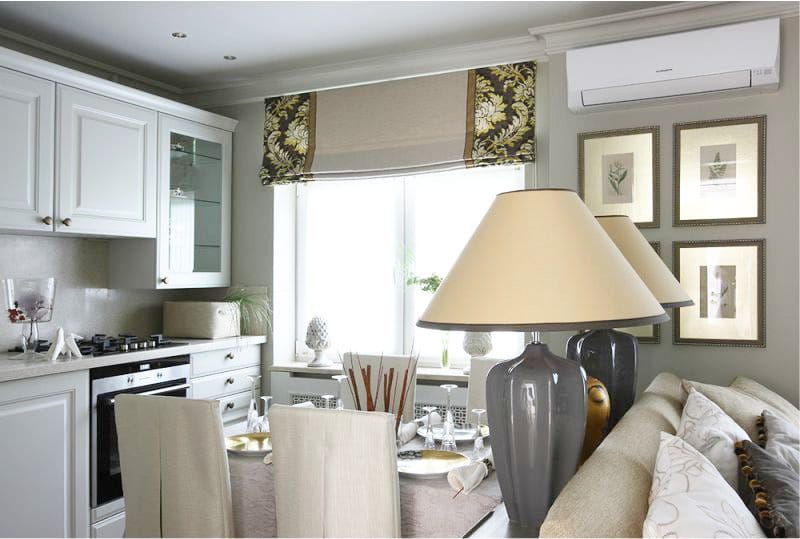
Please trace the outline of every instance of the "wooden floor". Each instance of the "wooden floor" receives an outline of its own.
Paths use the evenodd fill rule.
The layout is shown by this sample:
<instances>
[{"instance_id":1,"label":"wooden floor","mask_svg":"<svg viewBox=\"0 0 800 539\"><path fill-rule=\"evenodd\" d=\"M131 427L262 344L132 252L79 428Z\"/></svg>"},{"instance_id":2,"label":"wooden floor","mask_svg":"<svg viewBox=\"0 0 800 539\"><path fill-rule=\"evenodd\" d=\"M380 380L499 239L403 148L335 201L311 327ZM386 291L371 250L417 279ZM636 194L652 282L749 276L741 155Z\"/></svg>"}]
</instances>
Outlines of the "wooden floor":
<instances>
[{"instance_id":1,"label":"wooden floor","mask_svg":"<svg viewBox=\"0 0 800 539\"><path fill-rule=\"evenodd\" d=\"M537 537L538 534L530 528L526 528L512 524L509 520L504 504L501 504L491 513L468 533L465 537L482 538L530 537Z\"/></svg>"}]
</instances>

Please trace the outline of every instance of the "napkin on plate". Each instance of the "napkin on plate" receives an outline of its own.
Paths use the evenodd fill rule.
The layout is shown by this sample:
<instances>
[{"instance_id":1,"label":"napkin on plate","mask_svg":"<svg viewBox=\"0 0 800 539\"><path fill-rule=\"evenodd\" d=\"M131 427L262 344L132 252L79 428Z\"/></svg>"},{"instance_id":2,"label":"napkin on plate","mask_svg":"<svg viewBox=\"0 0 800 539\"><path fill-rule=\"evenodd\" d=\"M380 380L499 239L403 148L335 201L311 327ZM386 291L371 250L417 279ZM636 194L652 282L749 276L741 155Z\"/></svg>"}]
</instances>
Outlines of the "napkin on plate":
<instances>
[{"instance_id":1,"label":"napkin on plate","mask_svg":"<svg viewBox=\"0 0 800 539\"><path fill-rule=\"evenodd\" d=\"M427 415L410 422L402 424L400 427L398 435L401 444L407 443L414 439L420 426L427 426ZM433 426L443 423L442 422L441 416L435 412L431 412L431 422Z\"/></svg>"},{"instance_id":2,"label":"napkin on plate","mask_svg":"<svg viewBox=\"0 0 800 539\"><path fill-rule=\"evenodd\" d=\"M491 454L481 461L472 463L452 470L447 474L447 480L451 487L458 492L462 491L468 493L475 489L488 475L493 469L493 459Z\"/></svg>"}]
</instances>

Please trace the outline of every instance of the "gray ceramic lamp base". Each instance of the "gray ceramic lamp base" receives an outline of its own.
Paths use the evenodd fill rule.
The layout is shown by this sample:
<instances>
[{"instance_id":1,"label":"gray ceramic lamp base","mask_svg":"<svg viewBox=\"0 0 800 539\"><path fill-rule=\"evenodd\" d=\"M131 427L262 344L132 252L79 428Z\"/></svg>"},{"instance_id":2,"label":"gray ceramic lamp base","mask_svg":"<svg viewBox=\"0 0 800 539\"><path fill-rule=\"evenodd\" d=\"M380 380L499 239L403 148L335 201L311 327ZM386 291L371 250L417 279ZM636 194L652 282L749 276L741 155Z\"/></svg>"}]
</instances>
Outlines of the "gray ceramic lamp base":
<instances>
[{"instance_id":1,"label":"gray ceramic lamp base","mask_svg":"<svg viewBox=\"0 0 800 539\"><path fill-rule=\"evenodd\" d=\"M554 499L576 471L583 443L586 417L585 372L576 362L553 355L544 343L529 344L520 357L494 365L488 374L486 383L487 407L496 471L509 519L513 522L532 529L536 535Z\"/></svg>"},{"instance_id":2,"label":"gray ceramic lamp base","mask_svg":"<svg viewBox=\"0 0 800 539\"><path fill-rule=\"evenodd\" d=\"M610 397L611 404L610 417L607 429L612 429L632 405L635 399L637 383L638 351L638 341L634 335L610 329L602 329L589 331L572 336L567 343L567 357L578 362L585 370L587 375L598 379L605 385Z\"/></svg>"}]
</instances>

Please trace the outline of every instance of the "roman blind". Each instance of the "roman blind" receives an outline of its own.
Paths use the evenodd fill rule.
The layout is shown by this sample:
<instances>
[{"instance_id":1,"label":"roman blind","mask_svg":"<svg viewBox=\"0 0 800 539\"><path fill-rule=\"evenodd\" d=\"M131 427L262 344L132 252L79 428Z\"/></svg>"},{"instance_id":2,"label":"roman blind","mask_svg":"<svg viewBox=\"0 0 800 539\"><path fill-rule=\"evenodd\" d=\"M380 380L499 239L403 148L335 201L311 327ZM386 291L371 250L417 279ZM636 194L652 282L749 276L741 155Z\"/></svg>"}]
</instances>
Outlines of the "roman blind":
<instances>
[{"instance_id":1,"label":"roman blind","mask_svg":"<svg viewBox=\"0 0 800 539\"><path fill-rule=\"evenodd\" d=\"M346 88L273 97L265 99L264 149L260 177L264 186L313 180L383 177L466 167L531 162L535 161L535 97L536 63L532 61Z\"/></svg>"}]
</instances>

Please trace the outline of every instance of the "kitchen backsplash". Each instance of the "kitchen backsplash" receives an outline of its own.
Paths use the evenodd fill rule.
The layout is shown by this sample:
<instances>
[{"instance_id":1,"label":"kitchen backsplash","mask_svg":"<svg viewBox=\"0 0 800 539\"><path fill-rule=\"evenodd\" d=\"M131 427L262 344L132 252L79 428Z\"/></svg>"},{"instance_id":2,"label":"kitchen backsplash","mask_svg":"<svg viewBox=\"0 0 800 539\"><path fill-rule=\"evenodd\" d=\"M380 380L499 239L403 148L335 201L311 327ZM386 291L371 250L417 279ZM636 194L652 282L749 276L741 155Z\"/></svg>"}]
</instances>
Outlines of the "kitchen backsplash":
<instances>
[{"instance_id":1,"label":"kitchen backsplash","mask_svg":"<svg viewBox=\"0 0 800 539\"><path fill-rule=\"evenodd\" d=\"M62 325L65 330L86 336L92 333L104 333L108 334L129 333L140 336L160 332L162 327L162 302L170 300L216 300L224 296L224 289L158 290L108 289L108 264L109 240L0 234L0 279L19 277L56 277L56 287L53 321L40 324L40 338L51 339L57 328ZM6 315L4 293L0 291L3 309L0 319L0 352L19 343L21 325L11 324Z\"/></svg>"}]
</instances>

